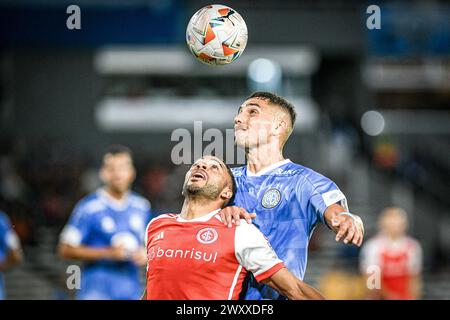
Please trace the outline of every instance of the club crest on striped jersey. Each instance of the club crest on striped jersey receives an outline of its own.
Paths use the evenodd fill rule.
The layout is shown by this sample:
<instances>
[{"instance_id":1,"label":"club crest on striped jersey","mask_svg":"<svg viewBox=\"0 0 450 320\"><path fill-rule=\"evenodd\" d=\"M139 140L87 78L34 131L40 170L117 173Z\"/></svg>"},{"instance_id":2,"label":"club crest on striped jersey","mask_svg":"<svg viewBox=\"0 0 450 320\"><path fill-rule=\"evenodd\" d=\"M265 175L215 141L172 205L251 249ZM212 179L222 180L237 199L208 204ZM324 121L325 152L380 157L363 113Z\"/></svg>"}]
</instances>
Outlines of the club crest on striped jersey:
<instances>
[{"instance_id":1,"label":"club crest on striped jersey","mask_svg":"<svg viewBox=\"0 0 450 320\"><path fill-rule=\"evenodd\" d=\"M279 190L274 188L273 188L266 191L263 196L262 199L261 203L264 208L270 209L276 207L279 203L281 199L281 194Z\"/></svg>"},{"instance_id":2,"label":"club crest on striped jersey","mask_svg":"<svg viewBox=\"0 0 450 320\"><path fill-rule=\"evenodd\" d=\"M197 235L196 237L199 242L203 244L210 244L215 242L218 238L218 233L216 229L208 227L209 228L204 228L198 231Z\"/></svg>"}]
</instances>

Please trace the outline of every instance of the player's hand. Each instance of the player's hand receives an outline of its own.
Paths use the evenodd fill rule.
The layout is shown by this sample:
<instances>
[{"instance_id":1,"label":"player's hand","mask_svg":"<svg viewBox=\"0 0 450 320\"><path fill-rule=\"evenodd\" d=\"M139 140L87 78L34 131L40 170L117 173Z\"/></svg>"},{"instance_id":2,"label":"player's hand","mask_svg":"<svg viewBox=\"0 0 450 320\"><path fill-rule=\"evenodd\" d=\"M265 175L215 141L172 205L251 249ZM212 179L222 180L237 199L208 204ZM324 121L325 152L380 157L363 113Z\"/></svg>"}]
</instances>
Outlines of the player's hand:
<instances>
[{"instance_id":1,"label":"player's hand","mask_svg":"<svg viewBox=\"0 0 450 320\"><path fill-rule=\"evenodd\" d=\"M352 243L357 246L361 246L363 240L364 234L364 228L363 223L360 217L356 215L348 215L341 212L335 215L332 220L332 226L337 232L335 240L338 241L342 241L347 244Z\"/></svg>"},{"instance_id":2,"label":"player's hand","mask_svg":"<svg viewBox=\"0 0 450 320\"><path fill-rule=\"evenodd\" d=\"M133 254L132 259L132 260L136 265L141 267L146 265L147 263L147 256L146 251L144 248L140 248Z\"/></svg>"},{"instance_id":3,"label":"player's hand","mask_svg":"<svg viewBox=\"0 0 450 320\"><path fill-rule=\"evenodd\" d=\"M111 247L109 251L109 255L111 259L121 261L125 261L130 259L130 257L127 250L126 250L124 246L120 245L121 246L115 246Z\"/></svg>"},{"instance_id":4,"label":"player's hand","mask_svg":"<svg viewBox=\"0 0 450 320\"><path fill-rule=\"evenodd\" d=\"M219 213L220 216L224 225L226 225L230 228L231 228L233 223L236 225L240 225L240 219L244 219L250 224L252 223L252 219L256 217L256 213L248 213L244 208L236 206L230 206L222 209Z\"/></svg>"}]
</instances>

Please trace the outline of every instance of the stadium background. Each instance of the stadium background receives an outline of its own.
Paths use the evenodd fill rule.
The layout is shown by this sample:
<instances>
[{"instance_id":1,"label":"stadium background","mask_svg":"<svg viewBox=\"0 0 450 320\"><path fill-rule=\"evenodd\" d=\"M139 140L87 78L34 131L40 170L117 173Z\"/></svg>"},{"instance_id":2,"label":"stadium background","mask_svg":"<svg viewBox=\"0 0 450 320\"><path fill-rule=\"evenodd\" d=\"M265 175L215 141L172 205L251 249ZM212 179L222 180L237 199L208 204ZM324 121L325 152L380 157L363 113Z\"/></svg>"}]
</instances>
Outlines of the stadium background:
<instances>
[{"instance_id":1,"label":"stadium background","mask_svg":"<svg viewBox=\"0 0 450 320\"><path fill-rule=\"evenodd\" d=\"M249 43L242 57L231 66L216 68L201 65L189 55L184 39L185 27L191 15L208 1L180 0L77 1L5 0L0 2L1 37L0 48L0 208L9 214L22 241L26 258L22 265L6 273L7 299L69 299L73 293L65 289L65 263L56 256L57 237L77 200L98 186L97 172L101 151L110 143L123 143L134 150L138 176L133 188L151 200L155 214L178 210L181 205L180 189L186 167L171 163L171 150L178 143L170 139L174 128L186 128L193 132L193 120L203 120L203 131L209 128L231 129L233 116L245 96L258 88L276 91L295 102L299 116L296 132L287 145L285 155L295 161L323 173L336 181L347 196L351 211L362 216L366 226L366 239L375 233L377 214L387 205L395 204L407 209L410 221L410 233L420 241L424 250L424 299L450 299L450 214L449 209L450 135L450 5L444 1L254 1L221 1L238 11L245 18L249 31ZM356 248L335 243L331 233L319 226L312 240L306 280L315 285L334 288L336 298L361 298L361 281L358 276ZM381 30L368 30L366 7L375 3L381 7ZM81 7L81 30L68 30L66 9L72 3Z\"/></svg>"}]
</instances>

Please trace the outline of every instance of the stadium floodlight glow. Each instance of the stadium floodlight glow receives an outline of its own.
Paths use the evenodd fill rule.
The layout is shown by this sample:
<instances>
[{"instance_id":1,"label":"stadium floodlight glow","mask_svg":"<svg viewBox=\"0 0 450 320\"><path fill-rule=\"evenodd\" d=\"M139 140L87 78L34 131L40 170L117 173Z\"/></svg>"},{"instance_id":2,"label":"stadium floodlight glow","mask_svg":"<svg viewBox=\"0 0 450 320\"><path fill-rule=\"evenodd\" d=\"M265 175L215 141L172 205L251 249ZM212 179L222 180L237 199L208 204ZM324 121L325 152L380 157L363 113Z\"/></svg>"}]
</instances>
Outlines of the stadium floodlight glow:
<instances>
[{"instance_id":1,"label":"stadium floodlight glow","mask_svg":"<svg viewBox=\"0 0 450 320\"><path fill-rule=\"evenodd\" d=\"M385 120L382 114L376 111L366 111L361 118L361 126L362 128L365 133L371 136L376 136L382 133L385 127Z\"/></svg>"},{"instance_id":2,"label":"stadium floodlight glow","mask_svg":"<svg viewBox=\"0 0 450 320\"><path fill-rule=\"evenodd\" d=\"M266 83L277 82L281 77L281 70L279 66L269 59L260 58L251 62L248 68L248 77L253 81L259 83Z\"/></svg>"}]
</instances>

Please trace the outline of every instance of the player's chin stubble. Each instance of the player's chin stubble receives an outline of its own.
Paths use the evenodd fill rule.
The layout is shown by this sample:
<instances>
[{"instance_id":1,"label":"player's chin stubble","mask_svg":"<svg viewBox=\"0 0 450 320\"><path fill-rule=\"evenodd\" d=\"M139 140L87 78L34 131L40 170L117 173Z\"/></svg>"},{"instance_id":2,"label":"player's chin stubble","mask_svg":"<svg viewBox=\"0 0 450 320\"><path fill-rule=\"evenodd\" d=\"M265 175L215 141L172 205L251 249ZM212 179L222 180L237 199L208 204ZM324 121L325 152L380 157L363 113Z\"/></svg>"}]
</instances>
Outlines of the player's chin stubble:
<instances>
[{"instance_id":1,"label":"player's chin stubble","mask_svg":"<svg viewBox=\"0 0 450 320\"><path fill-rule=\"evenodd\" d=\"M183 187L182 195L186 197L193 198L201 196L210 199L216 199L220 195L220 191L218 187L207 183L203 186L197 186L193 184L188 184L190 183L186 182Z\"/></svg>"}]
</instances>

